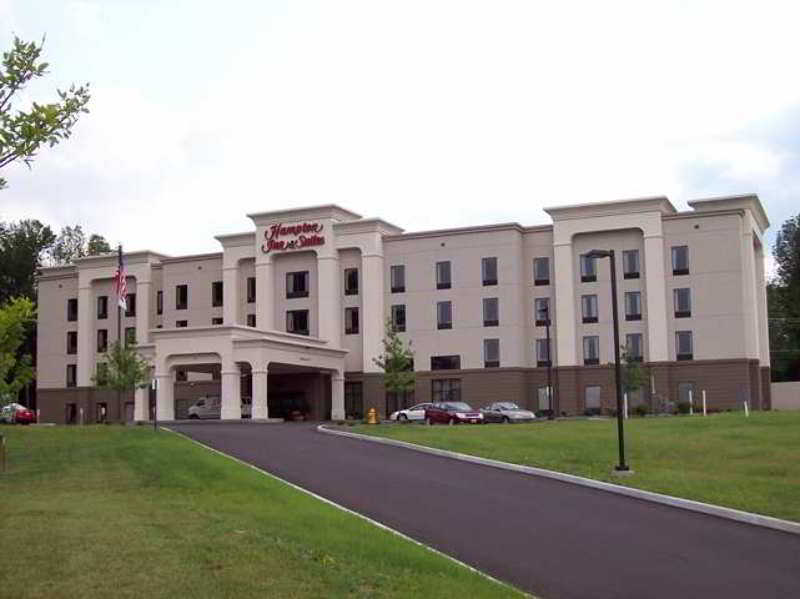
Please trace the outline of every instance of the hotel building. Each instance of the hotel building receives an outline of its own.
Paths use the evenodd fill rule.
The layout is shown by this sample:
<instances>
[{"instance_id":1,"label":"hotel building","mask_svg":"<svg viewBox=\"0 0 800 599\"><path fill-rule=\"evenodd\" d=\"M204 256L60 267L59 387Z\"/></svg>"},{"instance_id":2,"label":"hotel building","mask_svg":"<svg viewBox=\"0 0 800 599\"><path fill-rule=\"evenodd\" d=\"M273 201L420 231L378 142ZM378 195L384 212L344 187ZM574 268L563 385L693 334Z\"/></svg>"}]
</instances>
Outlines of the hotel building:
<instances>
[{"instance_id":1,"label":"hotel building","mask_svg":"<svg viewBox=\"0 0 800 599\"><path fill-rule=\"evenodd\" d=\"M705 391L709 407L728 408L749 400L751 408L769 409L769 368L763 234L770 224L757 196L747 195L690 201L691 210L679 212L663 197L546 208L553 224L530 226L511 223L409 233L379 218L367 218L333 205L250 214L254 230L217 236L220 253L172 257L147 250L125 254L129 303L120 330L153 365L153 385L117 402L116 394L96 389L93 383L108 345L116 338L117 313L112 284L117 255L80 258L72 265L42 269L38 282L38 402L42 421L148 420L154 409L162 422L186 417L188 406L200 396L220 397L222 419L241 419L243 401L254 418L287 417L299 413L310 419L360 417L372 406L382 415L412 402L462 399L476 408L502 399L538 410L548 410L547 375L551 364L556 412L572 415L608 410L615 404L609 260L586 257L592 248L616 251L621 344L646 367L649 383L631 394L631 404L644 403L655 409ZM415 351L416 390L411 398L385 393L382 373L373 359L380 354L387 319ZM551 342L546 342L548 316Z\"/></svg>"}]
</instances>

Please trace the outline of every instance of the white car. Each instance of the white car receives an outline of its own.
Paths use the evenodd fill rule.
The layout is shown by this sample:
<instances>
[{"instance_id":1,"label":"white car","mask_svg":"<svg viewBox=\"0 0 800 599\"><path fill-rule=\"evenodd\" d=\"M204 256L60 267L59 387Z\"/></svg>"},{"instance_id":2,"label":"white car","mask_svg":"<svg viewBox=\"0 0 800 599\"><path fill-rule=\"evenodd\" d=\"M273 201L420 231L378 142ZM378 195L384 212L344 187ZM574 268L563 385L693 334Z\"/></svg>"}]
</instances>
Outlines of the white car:
<instances>
[{"instance_id":1,"label":"white car","mask_svg":"<svg viewBox=\"0 0 800 599\"><path fill-rule=\"evenodd\" d=\"M401 422L412 421L424 421L425 417L425 409L433 405L430 403L421 403L405 409L396 411L390 414L390 420Z\"/></svg>"},{"instance_id":2,"label":"white car","mask_svg":"<svg viewBox=\"0 0 800 599\"><path fill-rule=\"evenodd\" d=\"M219 396L206 396L200 398L188 408L188 417L191 419L219 419L221 416L221 400ZM252 407L250 398L244 397L242 400L242 418L251 418Z\"/></svg>"}]
</instances>

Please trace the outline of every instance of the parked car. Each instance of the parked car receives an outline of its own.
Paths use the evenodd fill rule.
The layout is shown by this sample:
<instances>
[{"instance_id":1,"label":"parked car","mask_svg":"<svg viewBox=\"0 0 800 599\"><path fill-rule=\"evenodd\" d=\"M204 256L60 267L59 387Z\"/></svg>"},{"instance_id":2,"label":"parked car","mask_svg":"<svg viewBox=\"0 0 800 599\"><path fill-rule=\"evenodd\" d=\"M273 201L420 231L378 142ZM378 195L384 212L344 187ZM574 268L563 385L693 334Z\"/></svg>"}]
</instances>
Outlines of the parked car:
<instances>
[{"instance_id":1,"label":"parked car","mask_svg":"<svg viewBox=\"0 0 800 599\"><path fill-rule=\"evenodd\" d=\"M425 422L430 425L436 423L449 424L470 423L479 424L484 422L483 415L478 411L474 410L467 404L463 402L442 402L430 404L425 410Z\"/></svg>"},{"instance_id":2,"label":"parked car","mask_svg":"<svg viewBox=\"0 0 800 599\"><path fill-rule=\"evenodd\" d=\"M36 416L34 411L18 403L12 403L3 407L0 411L0 422L7 423L31 424L36 422Z\"/></svg>"},{"instance_id":3,"label":"parked car","mask_svg":"<svg viewBox=\"0 0 800 599\"><path fill-rule=\"evenodd\" d=\"M221 416L221 400L219 396L206 396L200 398L188 408L188 417L191 419L219 419ZM243 397L241 406L243 418L250 418L252 413L252 405L250 397Z\"/></svg>"},{"instance_id":4,"label":"parked car","mask_svg":"<svg viewBox=\"0 0 800 599\"><path fill-rule=\"evenodd\" d=\"M411 407L393 412L390 415L389 419L400 422L411 421L423 421L425 418L425 410L433 404L427 403L422 403Z\"/></svg>"},{"instance_id":5,"label":"parked car","mask_svg":"<svg viewBox=\"0 0 800 599\"><path fill-rule=\"evenodd\" d=\"M485 421L495 423L506 423L529 422L536 419L536 415L531 411L523 409L513 402L495 402L481 409Z\"/></svg>"}]
</instances>

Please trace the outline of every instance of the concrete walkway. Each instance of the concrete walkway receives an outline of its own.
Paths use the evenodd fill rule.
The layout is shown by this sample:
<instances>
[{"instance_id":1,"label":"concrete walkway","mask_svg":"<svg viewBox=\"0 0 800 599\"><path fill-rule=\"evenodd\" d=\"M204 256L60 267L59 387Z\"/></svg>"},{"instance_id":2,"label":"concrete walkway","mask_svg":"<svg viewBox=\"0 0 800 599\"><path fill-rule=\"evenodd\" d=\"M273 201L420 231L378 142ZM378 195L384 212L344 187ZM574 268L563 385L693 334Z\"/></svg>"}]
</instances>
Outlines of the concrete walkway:
<instances>
[{"instance_id":1,"label":"concrete walkway","mask_svg":"<svg viewBox=\"0 0 800 599\"><path fill-rule=\"evenodd\" d=\"M205 424L175 424L171 428L387 525L479 569L544 598L653 598L700 597L707 598L800 597L800 536L698 514L565 483L429 455L405 449L321 434L310 424L253 425Z\"/></svg>"}]
</instances>

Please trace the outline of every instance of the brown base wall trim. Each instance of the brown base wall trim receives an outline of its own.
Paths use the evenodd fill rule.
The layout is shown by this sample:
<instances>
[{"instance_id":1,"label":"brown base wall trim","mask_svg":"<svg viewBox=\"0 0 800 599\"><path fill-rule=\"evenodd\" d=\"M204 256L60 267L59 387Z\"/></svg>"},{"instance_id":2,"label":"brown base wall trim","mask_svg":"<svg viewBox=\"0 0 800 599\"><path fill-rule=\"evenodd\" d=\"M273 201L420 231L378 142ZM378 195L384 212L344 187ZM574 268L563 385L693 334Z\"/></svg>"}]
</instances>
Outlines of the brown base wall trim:
<instances>
[{"instance_id":1,"label":"brown base wall trim","mask_svg":"<svg viewBox=\"0 0 800 599\"><path fill-rule=\"evenodd\" d=\"M800 536L800 523L705 503L609 483L540 468L509 463L435 448L427 447L397 440L348 432L324 424L318 426L317 430L322 433L359 439L364 441L389 445L438 456L515 472L552 479L567 483L574 484L668 506L780 531Z\"/></svg>"}]
</instances>

